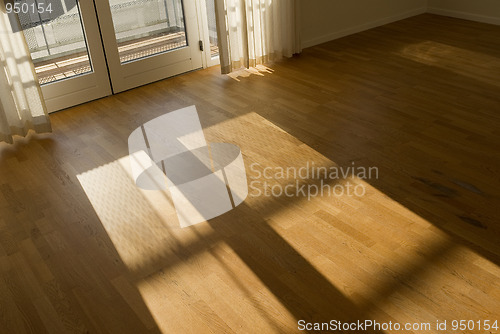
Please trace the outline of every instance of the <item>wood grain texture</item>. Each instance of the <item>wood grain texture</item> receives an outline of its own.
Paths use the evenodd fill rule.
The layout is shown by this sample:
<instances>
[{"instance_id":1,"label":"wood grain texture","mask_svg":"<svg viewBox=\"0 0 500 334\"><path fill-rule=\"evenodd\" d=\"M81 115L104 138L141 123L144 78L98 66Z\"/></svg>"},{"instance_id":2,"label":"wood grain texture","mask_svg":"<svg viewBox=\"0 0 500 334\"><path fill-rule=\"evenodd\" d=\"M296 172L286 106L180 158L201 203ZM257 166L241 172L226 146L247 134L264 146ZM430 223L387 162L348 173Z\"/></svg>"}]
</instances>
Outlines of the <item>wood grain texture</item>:
<instances>
[{"instance_id":1,"label":"wood grain texture","mask_svg":"<svg viewBox=\"0 0 500 334\"><path fill-rule=\"evenodd\" d=\"M404 323L487 319L500 321L500 225L498 220L500 156L500 27L425 14L307 49L299 56L256 70L221 77L218 67L193 72L52 114L54 133L18 138L14 145L0 144L0 333L296 333L298 321L351 321L369 319ZM281 197L250 196L238 208L208 222L184 229L178 228L169 195L139 190L128 176L126 163L128 135L137 127L161 114L195 104L208 142L230 142L242 148L249 181L258 176L252 164L262 167L301 167L313 162L318 166L377 166L379 178L329 180L331 185L353 182L365 186L365 196ZM291 179L272 179L268 185L287 185ZM305 179L302 184L318 184L319 179Z\"/></svg>"}]
</instances>

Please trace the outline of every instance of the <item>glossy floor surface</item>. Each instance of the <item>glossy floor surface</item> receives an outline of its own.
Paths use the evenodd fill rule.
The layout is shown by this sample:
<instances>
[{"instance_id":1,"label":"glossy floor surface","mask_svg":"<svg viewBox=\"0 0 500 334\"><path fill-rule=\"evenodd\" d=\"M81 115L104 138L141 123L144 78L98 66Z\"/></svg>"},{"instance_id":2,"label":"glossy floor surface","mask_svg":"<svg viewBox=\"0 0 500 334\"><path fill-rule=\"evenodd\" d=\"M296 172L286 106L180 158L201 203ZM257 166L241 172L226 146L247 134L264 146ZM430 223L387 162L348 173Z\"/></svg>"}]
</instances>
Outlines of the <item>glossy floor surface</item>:
<instances>
[{"instance_id":1,"label":"glossy floor surface","mask_svg":"<svg viewBox=\"0 0 500 334\"><path fill-rule=\"evenodd\" d=\"M298 331L298 320L310 322L372 320L380 322L431 324L431 331L408 330L404 333L437 333L435 321L472 320L500 320L500 225L499 221L500 63L500 27L425 14L304 50L300 56L230 77L220 75L218 67L193 72L52 114L53 133L18 139L14 145L0 144L0 333L290 333ZM233 143L241 148L251 188L248 199L234 210L207 222L181 230L167 193L140 191L127 174L128 136L136 127L162 114L196 104L207 141ZM312 175L266 179L261 173L306 166L342 170L352 167L375 168L376 174L319 178ZM334 195L306 196L298 190L303 185L312 190L325 184L338 190ZM289 196L265 196L264 192L289 185ZM350 185L365 190L362 196L339 192ZM397 331L370 328L366 333L393 333ZM456 332L499 333L477 329Z\"/></svg>"}]
</instances>

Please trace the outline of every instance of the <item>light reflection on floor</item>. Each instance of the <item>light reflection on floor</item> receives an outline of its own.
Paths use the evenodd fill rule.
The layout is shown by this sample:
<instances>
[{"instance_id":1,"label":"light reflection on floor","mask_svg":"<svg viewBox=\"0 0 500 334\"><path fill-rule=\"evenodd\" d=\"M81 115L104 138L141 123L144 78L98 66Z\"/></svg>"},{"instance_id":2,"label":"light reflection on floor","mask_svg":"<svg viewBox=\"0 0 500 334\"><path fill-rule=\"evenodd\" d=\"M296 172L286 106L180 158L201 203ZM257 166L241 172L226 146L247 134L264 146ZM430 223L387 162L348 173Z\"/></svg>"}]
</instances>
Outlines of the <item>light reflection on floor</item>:
<instances>
[{"instance_id":1,"label":"light reflection on floor","mask_svg":"<svg viewBox=\"0 0 500 334\"><path fill-rule=\"evenodd\" d=\"M500 274L500 268L471 250L453 243L448 235L427 221L396 202L363 180L351 178L338 181L364 185L367 194L362 198L351 196L316 197L309 201L303 198L283 198L249 197L245 203L251 208L256 208L272 228L338 290L369 316L380 321L435 322L437 312L442 314L441 321L468 314L468 309L484 310L476 316L487 317L496 305L478 305L471 296L487 293L498 300L500 287L482 287L477 275ZM135 278L135 285L162 332L206 330L206 323L199 319L199 314L206 314L216 326L236 331L250 328L255 331L270 332L297 322L294 318L252 270L210 225L203 223L183 230L179 227L175 211L166 192L139 190L130 176L128 156L77 176L122 260ZM254 161L272 166L290 164L299 167L311 159L325 165L336 165L310 147L300 142L255 112L217 125L218 133L234 133L235 128L250 133L264 127L269 137L276 136L276 142L264 142L275 155L263 157L252 153L261 150L263 143L234 140L242 149L247 167ZM474 270L463 272L463 261L476 264ZM293 284L293 274L279 278L286 284ZM127 290L120 277L114 281L121 291ZM457 305L447 314L438 305ZM273 324L273 314L287 323ZM295 158L291 159L283 152L292 152ZM224 319L219 319L217 313L229 315ZM274 180L285 185L290 180ZM422 305L427 305L428 312L422 309ZM248 178L254 175L248 170Z\"/></svg>"}]
</instances>

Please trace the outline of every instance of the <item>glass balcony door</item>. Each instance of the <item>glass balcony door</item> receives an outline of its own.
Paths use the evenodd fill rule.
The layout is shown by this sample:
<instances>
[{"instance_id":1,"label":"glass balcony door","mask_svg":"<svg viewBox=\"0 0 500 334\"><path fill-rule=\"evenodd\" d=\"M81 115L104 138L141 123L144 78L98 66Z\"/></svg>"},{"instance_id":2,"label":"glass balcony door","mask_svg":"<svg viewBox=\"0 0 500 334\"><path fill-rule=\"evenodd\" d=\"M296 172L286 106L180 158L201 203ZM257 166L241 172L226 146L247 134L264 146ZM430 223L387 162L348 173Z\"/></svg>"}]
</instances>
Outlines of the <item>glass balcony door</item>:
<instances>
[{"instance_id":1,"label":"glass balcony door","mask_svg":"<svg viewBox=\"0 0 500 334\"><path fill-rule=\"evenodd\" d=\"M101 29L103 42L105 48L113 91L116 93L142 85L202 67L202 53L199 46L199 36L195 1L169 0L111 0L107 1L95 1Z\"/></svg>"},{"instance_id":2,"label":"glass balcony door","mask_svg":"<svg viewBox=\"0 0 500 334\"><path fill-rule=\"evenodd\" d=\"M92 1L60 0L45 2L48 7L44 8L44 3L40 2L43 10L37 11L31 9L37 8L38 0L23 0L28 6L20 7L29 9L19 11L18 18L29 48L45 101L49 111L55 111L112 94L94 6Z\"/></svg>"},{"instance_id":3,"label":"glass balcony door","mask_svg":"<svg viewBox=\"0 0 500 334\"><path fill-rule=\"evenodd\" d=\"M51 3L51 11L18 13L18 17L27 41L46 103L50 112L69 107L202 67L204 57L199 45L198 10L196 6L199 1L187 0L51 0L44 3ZM19 0L28 3L28 8L37 8L38 0Z\"/></svg>"}]
</instances>

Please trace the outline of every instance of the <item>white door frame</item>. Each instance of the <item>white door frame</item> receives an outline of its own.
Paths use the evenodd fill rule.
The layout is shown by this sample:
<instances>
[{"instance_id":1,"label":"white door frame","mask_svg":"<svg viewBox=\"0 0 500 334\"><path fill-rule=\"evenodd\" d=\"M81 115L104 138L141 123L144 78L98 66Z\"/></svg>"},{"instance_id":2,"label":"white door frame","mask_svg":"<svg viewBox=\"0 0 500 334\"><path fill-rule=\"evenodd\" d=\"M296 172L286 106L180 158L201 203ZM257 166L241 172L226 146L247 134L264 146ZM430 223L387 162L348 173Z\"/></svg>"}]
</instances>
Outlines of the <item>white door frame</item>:
<instances>
[{"instance_id":1,"label":"white door frame","mask_svg":"<svg viewBox=\"0 0 500 334\"><path fill-rule=\"evenodd\" d=\"M96 7L101 29L101 33L108 63L113 92L116 93L170 77L179 74L203 67L202 58L203 55L199 48L199 33L197 11L195 1L191 0L183 0L184 17L184 21L188 46L143 58L122 64L120 60L110 6L108 1L96 1Z\"/></svg>"},{"instance_id":2,"label":"white door frame","mask_svg":"<svg viewBox=\"0 0 500 334\"><path fill-rule=\"evenodd\" d=\"M110 95L111 91L104 54L100 37L99 28L96 17L93 1L78 1L84 35L87 42L88 52L92 70L91 72L46 84L41 86L42 92L48 111L52 112Z\"/></svg>"},{"instance_id":3,"label":"white door frame","mask_svg":"<svg viewBox=\"0 0 500 334\"><path fill-rule=\"evenodd\" d=\"M188 47L163 53L123 64L120 64L114 28L108 1L96 0L79 0L78 3L82 20L84 33L87 43L92 72L45 84L41 86L45 102L49 113L87 102L116 93L196 69L209 67L220 64L218 58L211 59L207 12L205 0L183 0ZM198 42L203 40L204 50L200 52ZM106 56L103 49L103 43L106 50Z\"/></svg>"},{"instance_id":4,"label":"white door frame","mask_svg":"<svg viewBox=\"0 0 500 334\"><path fill-rule=\"evenodd\" d=\"M198 15L198 19L199 33L203 42L204 47L203 56L203 68L214 66L220 64L218 56L212 59L210 49L210 43L208 23L208 17L206 5L206 0L196 0Z\"/></svg>"}]
</instances>

